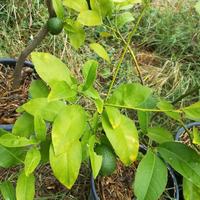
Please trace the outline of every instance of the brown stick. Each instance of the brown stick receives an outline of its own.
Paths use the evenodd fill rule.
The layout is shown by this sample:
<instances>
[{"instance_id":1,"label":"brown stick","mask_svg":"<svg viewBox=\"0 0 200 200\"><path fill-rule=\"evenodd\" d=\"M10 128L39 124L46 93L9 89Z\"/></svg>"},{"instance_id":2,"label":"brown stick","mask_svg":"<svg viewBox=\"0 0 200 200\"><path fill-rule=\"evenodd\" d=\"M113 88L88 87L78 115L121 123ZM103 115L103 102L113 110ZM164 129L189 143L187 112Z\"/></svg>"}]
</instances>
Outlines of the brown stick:
<instances>
[{"instance_id":1,"label":"brown stick","mask_svg":"<svg viewBox=\"0 0 200 200\"><path fill-rule=\"evenodd\" d=\"M16 65L13 77L13 89L15 89L19 88L21 80L21 74L22 68L24 64L24 62L27 57L42 41L46 36L48 34L48 30L47 25L46 23L39 31L35 37L27 47L23 50L18 59ZM46 0L46 4L48 9L49 15L49 17L53 17L56 16L55 12L53 8L52 1L50 0Z\"/></svg>"}]
</instances>

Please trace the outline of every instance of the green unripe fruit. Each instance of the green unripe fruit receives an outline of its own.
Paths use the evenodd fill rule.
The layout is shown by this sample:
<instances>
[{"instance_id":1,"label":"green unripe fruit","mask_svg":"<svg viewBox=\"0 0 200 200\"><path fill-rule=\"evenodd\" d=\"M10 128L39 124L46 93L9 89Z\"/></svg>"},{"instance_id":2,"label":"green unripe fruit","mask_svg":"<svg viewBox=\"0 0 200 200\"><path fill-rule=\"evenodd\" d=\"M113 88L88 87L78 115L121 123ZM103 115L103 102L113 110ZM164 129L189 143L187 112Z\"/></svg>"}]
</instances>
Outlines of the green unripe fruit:
<instances>
[{"instance_id":1,"label":"green unripe fruit","mask_svg":"<svg viewBox=\"0 0 200 200\"><path fill-rule=\"evenodd\" d=\"M61 34L61 32L63 28L63 21L60 19L56 17L52 17L54 18L50 18L47 23L47 25L49 32L53 35L58 35L60 32Z\"/></svg>"},{"instance_id":2,"label":"green unripe fruit","mask_svg":"<svg viewBox=\"0 0 200 200\"><path fill-rule=\"evenodd\" d=\"M98 145L95 149L95 150L98 155L102 155L103 159L102 161L102 165L100 170L100 174L104 176L108 176L110 175L115 171L116 167L116 158L114 154L110 148L109 148L105 145Z\"/></svg>"}]
</instances>

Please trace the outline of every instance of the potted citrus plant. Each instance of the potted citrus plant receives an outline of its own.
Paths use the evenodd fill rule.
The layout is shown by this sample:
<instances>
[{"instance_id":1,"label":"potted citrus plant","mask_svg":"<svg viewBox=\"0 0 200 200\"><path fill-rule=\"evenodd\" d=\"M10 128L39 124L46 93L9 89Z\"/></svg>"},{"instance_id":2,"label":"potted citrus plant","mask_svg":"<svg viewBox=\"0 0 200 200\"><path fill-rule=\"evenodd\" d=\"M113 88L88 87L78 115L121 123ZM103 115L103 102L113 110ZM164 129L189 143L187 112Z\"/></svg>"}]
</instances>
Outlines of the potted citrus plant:
<instances>
[{"instance_id":1,"label":"potted citrus plant","mask_svg":"<svg viewBox=\"0 0 200 200\"><path fill-rule=\"evenodd\" d=\"M98 63L94 60L90 60L85 63L82 69L84 80L80 82L73 77L70 71L63 62L51 54L34 52L32 55L32 61L38 74L43 82L39 80L32 85L30 92L32 99L18 108L18 112L23 113L13 126L12 133L1 130L0 144L5 148L17 148L26 153L22 155L10 157L19 163L24 163L24 168L18 177L16 194L18 199L27 198L33 198L34 194L34 177L33 173L40 162L42 155L40 149L43 142L50 140L49 153L49 159L51 167L56 178L64 185L68 188L71 188L77 179L82 161L89 158L93 175L95 179L102 168L102 162L105 154L102 152L101 142L101 134L105 135L118 158L127 166L137 160L139 148L139 138L143 138L138 132L133 120L121 113L121 109L133 110L137 111L140 124L146 135L150 140L161 144L158 147L153 145L148 145L147 153L139 163L135 176L134 189L135 194L137 198L145 199L147 194L153 199L158 199L165 189L167 182L167 167L164 162L157 154L157 152L180 173L188 179L188 168L193 162L193 158L198 165L199 155L192 149L174 141L172 136L168 131L163 128L157 127L148 127L146 118L147 119L150 112L163 112L181 124L184 116L189 117L198 118L199 102L186 108L174 109L169 102L155 98L151 89L138 83L123 84L114 90L107 100L101 98L98 92L93 86L95 80ZM90 99L96 107L96 111L91 113L80 104L74 103L79 97ZM197 184L198 177L191 175L190 180ZM191 163L189 156L185 167L185 155L193 155ZM47 125L52 127L49 135L47 131ZM26 193L26 198L22 192L25 188L29 189ZM44 66L48 66L48 72L46 71ZM183 150L188 154L182 154L181 150ZM153 178L151 173L145 173L149 171L153 172ZM145 185L141 191L141 184ZM198 169L194 168L195 172L198 173ZM182 164L180 168L177 163ZM181 151L176 150L177 146ZM173 156L173 163L170 156Z\"/></svg>"},{"instance_id":2,"label":"potted citrus plant","mask_svg":"<svg viewBox=\"0 0 200 200\"><path fill-rule=\"evenodd\" d=\"M35 181L34 172L44 159L49 162L54 175L64 186L70 189L74 184L78 176L82 161L90 160L92 173L95 179L101 173L109 174L114 171L115 166L105 170L105 149L114 163L116 156L126 167L139 160L133 185L135 196L139 199L158 199L165 190L167 183L167 166L165 160L184 177L198 188L200 179L199 174L200 157L192 148L174 141L169 131L162 127L153 127L149 126L150 113L155 112L164 113L182 126L185 118L199 120L199 112L200 106L199 102L184 108L175 109L169 102L154 96L153 90L138 83L125 83L112 90L121 64L135 29L131 33L110 85L107 95L103 98L94 86L99 63L92 59L86 61L82 68L82 81L78 80L66 65L58 58L48 53L35 52L30 55L37 73L41 79L33 81L29 90L31 98L16 110L21 114L15 123L11 132L0 129L0 147L7 152L5 159L1 159L1 167L9 167L18 164L23 166L18 177L16 187L16 199L21 200L33 199L35 192ZM95 1L90 1L90 7L85 0L77 4L72 1L60 1L56 0L54 5L56 14L59 19L51 18L42 30L45 34L49 31L54 34L59 33L63 27L70 37L72 45L77 48L82 45L85 37L83 26L95 26L101 24L103 19L109 14L115 2L118 7L127 7L131 1L109 1L105 10L103 4L95 4ZM109 56L101 45L93 43L89 46L101 57L110 62ZM63 3L66 7L74 10L78 13L77 22L71 18L64 19ZM142 159L138 159L139 145L140 141L147 146L147 153ZM125 114L124 110L133 110L139 121L139 127L135 125L135 119ZM20 71L19 67L24 57L23 53L16 66L16 74ZM92 103L92 110L84 105L86 99ZM42 150L44 143L48 153L44 155ZM56 30L52 29L52 23L57 26ZM79 99L84 100L80 103ZM106 141L102 140L104 136Z\"/></svg>"}]
</instances>

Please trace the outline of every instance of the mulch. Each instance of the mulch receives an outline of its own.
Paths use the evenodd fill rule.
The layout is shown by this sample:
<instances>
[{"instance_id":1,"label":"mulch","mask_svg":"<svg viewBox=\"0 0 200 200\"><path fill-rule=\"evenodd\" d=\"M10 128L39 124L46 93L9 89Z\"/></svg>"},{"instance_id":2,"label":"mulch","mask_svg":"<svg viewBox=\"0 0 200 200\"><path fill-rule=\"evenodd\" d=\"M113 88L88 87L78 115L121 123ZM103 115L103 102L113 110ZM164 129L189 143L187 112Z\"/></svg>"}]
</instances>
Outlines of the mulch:
<instances>
[{"instance_id":1,"label":"mulch","mask_svg":"<svg viewBox=\"0 0 200 200\"><path fill-rule=\"evenodd\" d=\"M13 75L14 69L13 71L13 67L1 65L0 63L0 124L12 124L16 121L16 117L20 114L16 113L16 109L21 105L27 101L28 97L28 90L31 80L37 76L33 73L33 69L29 67L24 67L22 71L22 80L20 88L16 90L12 90Z\"/></svg>"}]
</instances>

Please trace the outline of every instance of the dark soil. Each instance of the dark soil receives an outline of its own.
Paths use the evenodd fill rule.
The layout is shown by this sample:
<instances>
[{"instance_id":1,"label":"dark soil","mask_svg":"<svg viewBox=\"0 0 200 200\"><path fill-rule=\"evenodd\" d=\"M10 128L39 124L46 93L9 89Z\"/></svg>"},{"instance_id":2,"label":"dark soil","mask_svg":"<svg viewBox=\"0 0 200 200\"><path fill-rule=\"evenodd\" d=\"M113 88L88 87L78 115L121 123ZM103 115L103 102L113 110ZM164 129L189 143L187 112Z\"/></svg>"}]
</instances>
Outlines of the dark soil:
<instances>
[{"instance_id":1,"label":"dark soil","mask_svg":"<svg viewBox=\"0 0 200 200\"><path fill-rule=\"evenodd\" d=\"M79 177L74 185L71 190L68 190L61 184L58 181L53 175L53 173L49 164L45 164L47 165L39 166L35 173L36 180L35 191L36 191L35 195L35 199L40 200L46 199L51 200L88 200L88 197L90 189L90 172L89 168L85 165L83 165L80 171ZM17 176L22 166L19 166L8 169L0 169L0 182L7 180L9 180L14 184L12 185L16 186ZM0 198L1 200L1 195Z\"/></svg>"},{"instance_id":2,"label":"dark soil","mask_svg":"<svg viewBox=\"0 0 200 200\"><path fill-rule=\"evenodd\" d=\"M129 200L133 199L132 183L134 178L134 174L136 170L137 164L138 163L135 163L128 167L125 167L119 160L117 163L117 168L115 172L110 176L106 177L100 177L97 181L97 188L101 200L126 200L124 199Z\"/></svg>"},{"instance_id":3,"label":"dark soil","mask_svg":"<svg viewBox=\"0 0 200 200\"><path fill-rule=\"evenodd\" d=\"M18 115L15 110L19 106L26 102L26 101L28 97L28 90L31 80L37 76L33 73L33 69L28 67L24 67L22 73L22 80L20 88L16 90L12 90L13 70L14 72L13 67L1 65L0 63L0 124L11 124L15 122L16 118Z\"/></svg>"}]
</instances>

